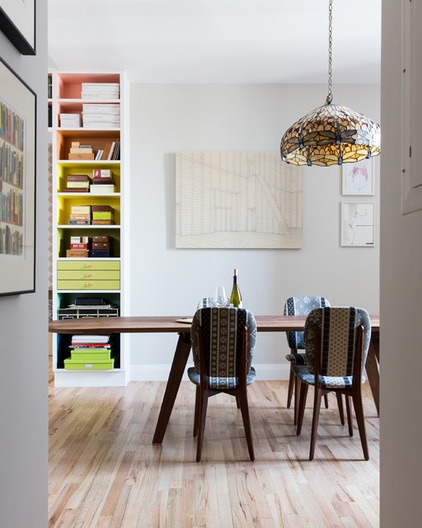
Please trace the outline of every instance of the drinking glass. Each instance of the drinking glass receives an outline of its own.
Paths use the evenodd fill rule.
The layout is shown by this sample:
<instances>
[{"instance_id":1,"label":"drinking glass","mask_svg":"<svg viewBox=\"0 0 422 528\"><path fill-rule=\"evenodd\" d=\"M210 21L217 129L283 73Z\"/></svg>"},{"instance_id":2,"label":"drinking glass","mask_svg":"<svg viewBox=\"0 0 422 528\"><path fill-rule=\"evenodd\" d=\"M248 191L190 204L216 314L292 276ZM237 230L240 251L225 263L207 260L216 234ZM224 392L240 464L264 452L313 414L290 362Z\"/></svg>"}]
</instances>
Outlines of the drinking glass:
<instances>
[{"instance_id":1,"label":"drinking glass","mask_svg":"<svg viewBox=\"0 0 422 528\"><path fill-rule=\"evenodd\" d=\"M215 295L214 299L215 305L220 307L223 306L227 306L228 304L228 299L226 295L225 288L224 286L217 286L215 291Z\"/></svg>"}]
</instances>

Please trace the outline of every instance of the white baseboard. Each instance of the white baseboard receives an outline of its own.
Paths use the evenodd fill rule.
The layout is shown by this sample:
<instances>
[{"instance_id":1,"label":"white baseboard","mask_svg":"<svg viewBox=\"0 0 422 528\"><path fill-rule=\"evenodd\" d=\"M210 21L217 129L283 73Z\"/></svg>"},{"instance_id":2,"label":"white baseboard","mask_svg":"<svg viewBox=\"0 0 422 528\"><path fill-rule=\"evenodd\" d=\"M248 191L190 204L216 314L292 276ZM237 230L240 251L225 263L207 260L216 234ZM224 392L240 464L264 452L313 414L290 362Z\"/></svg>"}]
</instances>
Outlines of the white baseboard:
<instances>
[{"instance_id":1,"label":"white baseboard","mask_svg":"<svg viewBox=\"0 0 422 528\"><path fill-rule=\"evenodd\" d=\"M170 370L170 365L164 364L137 364L135 365L130 365L130 381L167 381ZM253 363L257 373L256 380L288 380L290 365L288 364L261 364ZM183 379L185 381L189 380L185 372Z\"/></svg>"}]
</instances>

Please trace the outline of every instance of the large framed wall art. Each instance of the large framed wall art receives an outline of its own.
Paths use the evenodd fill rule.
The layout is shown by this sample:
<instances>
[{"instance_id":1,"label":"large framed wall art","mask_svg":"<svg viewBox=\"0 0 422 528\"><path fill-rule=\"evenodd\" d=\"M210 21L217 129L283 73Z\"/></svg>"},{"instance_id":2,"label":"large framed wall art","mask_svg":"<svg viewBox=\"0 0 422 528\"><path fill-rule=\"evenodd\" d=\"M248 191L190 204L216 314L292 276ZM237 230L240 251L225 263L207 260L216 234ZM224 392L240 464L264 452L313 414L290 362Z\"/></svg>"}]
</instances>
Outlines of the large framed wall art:
<instances>
[{"instance_id":1,"label":"large framed wall art","mask_svg":"<svg viewBox=\"0 0 422 528\"><path fill-rule=\"evenodd\" d=\"M36 93L0 59L0 295L11 295L25 293L35 292L35 189L36 167Z\"/></svg>"},{"instance_id":2,"label":"large framed wall art","mask_svg":"<svg viewBox=\"0 0 422 528\"><path fill-rule=\"evenodd\" d=\"M275 152L182 152L176 154L176 248L274 248L302 248L303 208L302 172L300 167L280 163L279 154Z\"/></svg>"},{"instance_id":3,"label":"large framed wall art","mask_svg":"<svg viewBox=\"0 0 422 528\"><path fill-rule=\"evenodd\" d=\"M35 0L0 0L0 29L7 37L21 54L26 55L35 55Z\"/></svg>"}]
</instances>

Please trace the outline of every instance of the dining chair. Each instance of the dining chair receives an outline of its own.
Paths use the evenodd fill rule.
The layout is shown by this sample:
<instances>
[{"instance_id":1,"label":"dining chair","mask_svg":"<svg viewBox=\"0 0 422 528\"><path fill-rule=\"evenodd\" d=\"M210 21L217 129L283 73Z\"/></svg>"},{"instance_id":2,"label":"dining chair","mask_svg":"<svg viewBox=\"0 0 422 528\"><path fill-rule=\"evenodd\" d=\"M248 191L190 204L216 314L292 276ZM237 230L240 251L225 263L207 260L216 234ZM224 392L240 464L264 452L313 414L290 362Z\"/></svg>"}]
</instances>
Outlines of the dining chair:
<instances>
[{"instance_id":1,"label":"dining chair","mask_svg":"<svg viewBox=\"0 0 422 528\"><path fill-rule=\"evenodd\" d=\"M198 309L194 315L191 330L191 338L194 366L188 369L188 377L196 386L195 408L193 433L197 440L196 462L201 460L207 409L208 398L222 392L234 396L238 407L241 411L250 459L255 460L246 387L254 381L256 373L252 363L256 340L256 323L254 315L249 310L231 307L207 307Z\"/></svg>"},{"instance_id":2,"label":"dining chair","mask_svg":"<svg viewBox=\"0 0 422 528\"><path fill-rule=\"evenodd\" d=\"M321 398L330 392L346 396L346 407L349 436L353 436L353 429L350 404L350 399L352 399L365 460L369 460L369 454L366 435L361 386L365 380L364 369L369 347L371 332L370 318L367 311L361 308L353 307L327 307L314 309L307 317L304 332L306 359L306 365L293 365L293 371L300 381L300 395L298 412L297 435L301 433L308 390L309 385L314 386L314 400L309 460L313 460L315 451Z\"/></svg>"},{"instance_id":3,"label":"dining chair","mask_svg":"<svg viewBox=\"0 0 422 528\"><path fill-rule=\"evenodd\" d=\"M293 365L297 364L302 365L306 365L306 354L298 350L305 350L304 339L304 332L286 332L290 353L285 356L286 360L290 363L287 403L287 408L290 408L293 394L295 392L294 421L295 426L297 422L297 402L299 398L299 388L300 384L295 376L293 372ZM287 299L285 303L283 313L288 316L307 315L315 308L330 306L329 300L324 297L318 296L292 296ZM328 399L326 396L325 401L326 406L328 409ZM342 406L340 413L343 420Z\"/></svg>"}]
</instances>

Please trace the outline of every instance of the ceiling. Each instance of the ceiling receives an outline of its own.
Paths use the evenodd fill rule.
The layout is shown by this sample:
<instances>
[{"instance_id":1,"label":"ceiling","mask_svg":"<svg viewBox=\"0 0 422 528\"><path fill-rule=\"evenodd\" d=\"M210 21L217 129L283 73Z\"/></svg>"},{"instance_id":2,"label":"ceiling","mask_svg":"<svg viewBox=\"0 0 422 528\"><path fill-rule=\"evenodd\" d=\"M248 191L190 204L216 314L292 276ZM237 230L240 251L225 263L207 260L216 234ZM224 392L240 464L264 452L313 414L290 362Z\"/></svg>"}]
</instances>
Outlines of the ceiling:
<instances>
[{"instance_id":1,"label":"ceiling","mask_svg":"<svg viewBox=\"0 0 422 528\"><path fill-rule=\"evenodd\" d=\"M126 71L130 82L149 83L326 83L328 73L328 0L70 0L48 0L49 17L48 40L50 69L68 72L99 71ZM333 83L379 83L381 50L381 0L335 0L333 10Z\"/></svg>"}]
</instances>

